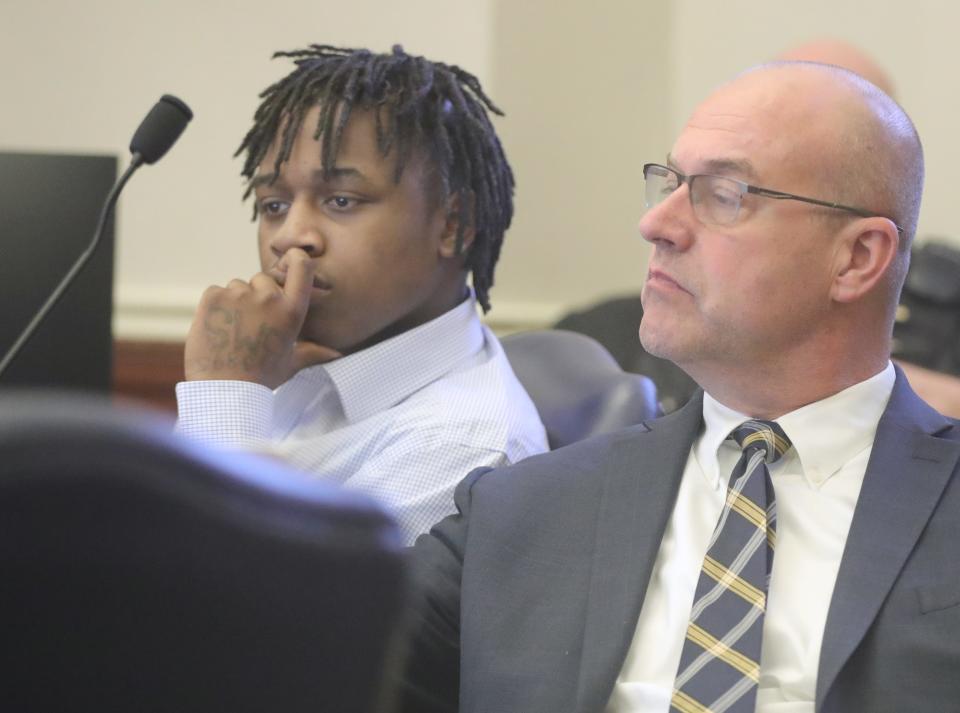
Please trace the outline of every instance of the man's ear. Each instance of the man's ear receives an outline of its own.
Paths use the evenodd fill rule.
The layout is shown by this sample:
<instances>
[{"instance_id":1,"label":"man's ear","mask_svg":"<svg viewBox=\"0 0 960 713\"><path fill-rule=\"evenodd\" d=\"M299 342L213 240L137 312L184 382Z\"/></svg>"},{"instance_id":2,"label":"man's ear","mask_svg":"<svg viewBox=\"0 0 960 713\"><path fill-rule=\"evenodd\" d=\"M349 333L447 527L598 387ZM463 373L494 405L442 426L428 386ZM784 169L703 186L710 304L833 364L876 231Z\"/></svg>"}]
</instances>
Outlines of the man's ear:
<instances>
[{"instance_id":1,"label":"man's ear","mask_svg":"<svg viewBox=\"0 0 960 713\"><path fill-rule=\"evenodd\" d=\"M464 255L470 248L475 238L475 197L473 193L468 191L462 191L451 195L446 202L445 211L446 218L440 243L440 253L442 257L452 258ZM464 226L461 234L460 226Z\"/></svg>"},{"instance_id":2,"label":"man's ear","mask_svg":"<svg viewBox=\"0 0 960 713\"><path fill-rule=\"evenodd\" d=\"M890 219L876 217L860 219L851 224L841 237L841 242L835 257L835 273L830 297L839 302L854 302L875 289L885 278L894 266L901 237Z\"/></svg>"}]
</instances>

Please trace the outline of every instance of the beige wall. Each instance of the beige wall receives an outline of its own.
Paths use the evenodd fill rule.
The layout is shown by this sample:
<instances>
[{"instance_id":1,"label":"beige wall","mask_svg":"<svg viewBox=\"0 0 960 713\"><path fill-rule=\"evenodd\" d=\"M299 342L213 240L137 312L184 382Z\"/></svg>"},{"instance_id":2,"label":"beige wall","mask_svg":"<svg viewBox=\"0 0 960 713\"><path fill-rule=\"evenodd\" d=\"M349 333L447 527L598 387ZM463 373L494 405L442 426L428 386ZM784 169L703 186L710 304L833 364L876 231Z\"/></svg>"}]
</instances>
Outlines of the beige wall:
<instances>
[{"instance_id":1,"label":"beige wall","mask_svg":"<svg viewBox=\"0 0 960 713\"><path fill-rule=\"evenodd\" d=\"M669 3L610 0L598 3L547 0L501 1L495 4L493 74L495 92L509 112L501 133L517 174L517 218L505 244L491 316L493 321L522 324L553 320L571 306L588 304L602 294L639 291L648 250L636 230L642 199L642 164L649 156L660 157L669 138L670 32L671 16Z\"/></svg>"},{"instance_id":2,"label":"beige wall","mask_svg":"<svg viewBox=\"0 0 960 713\"><path fill-rule=\"evenodd\" d=\"M485 0L355 0L335 3L323 0L84 0L33 0L21 3L0 0L0 149L115 153L128 162L127 144L138 123L162 93L177 94L193 108L196 117L172 151L158 164L142 168L126 188L118 208L115 331L118 336L183 338L196 300L208 284L249 276L258 268L249 206L241 204L240 161L231 157L249 126L260 90L290 70L288 60L269 61L274 50L298 48L312 42L371 47L385 52L397 41L410 51L464 65L489 82L491 7Z\"/></svg>"},{"instance_id":3,"label":"beige wall","mask_svg":"<svg viewBox=\"0 0 960 713\"><path fill-rule=\"evenodd\" d=\"M115 153L126 159L126 145L135 126L161 93L176 93L193 106L197 118L162 163L142 169L125 191L118 219L116 333L121 336L182 338L198 295L207 284L249 274L257 268L248 206L241 205L240 163L230 156L249 124L258 91L286 71L286 63L268 61L271 51L319 42L386 49L399 40L408 50L463 65L478 75L508 115L497 123L518 176L517 217L506 243L493 297L493 322L509 326L546 323L570 307L586 304L605 294L639 290L647 250L635 230L641 207L640 167L644 161L663 157L684 117L703 94L735 72L801 40L827 35L857 42L887 67L923 135L928 157L928 182L920 233L960 237L960 220L953 215L960 149L954 128L960 102L953 34L960 18L960 6L935 0L893 1L814 0L791 4L757 0L702 1L583 0L360 0L336 4L324 1L102 0L0 1L0 148Z\"/></svg>"}]
</instances>

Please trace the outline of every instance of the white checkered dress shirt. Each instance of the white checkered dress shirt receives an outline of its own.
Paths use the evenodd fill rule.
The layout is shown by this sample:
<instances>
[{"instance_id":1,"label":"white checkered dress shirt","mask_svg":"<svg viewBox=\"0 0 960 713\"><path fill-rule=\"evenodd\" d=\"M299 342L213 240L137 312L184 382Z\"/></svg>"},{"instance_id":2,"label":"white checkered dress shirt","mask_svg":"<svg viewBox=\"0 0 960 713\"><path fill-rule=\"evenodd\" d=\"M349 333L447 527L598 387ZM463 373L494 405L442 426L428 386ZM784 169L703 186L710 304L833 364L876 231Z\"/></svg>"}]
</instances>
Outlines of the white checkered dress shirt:
<instances>
[{"instance_id":1,"label":"white checkered dress shirt","mask_svg":"<svg viewBox=\"0 0 960 713\"><path fill-rule=\"evenodd\" d=\"M506 465L547 449L546 437L535 408L513 373L497 339L479 320L473 298L430 322L354 354L302 370L275 391L258 384L241 381L194 381L177 384L180 432L212 444L275 453L314 477L343 484L375 496L394 511L408 543L454 510L452 495L454 487L473 467Z\"/></svg>"}]
</instances>

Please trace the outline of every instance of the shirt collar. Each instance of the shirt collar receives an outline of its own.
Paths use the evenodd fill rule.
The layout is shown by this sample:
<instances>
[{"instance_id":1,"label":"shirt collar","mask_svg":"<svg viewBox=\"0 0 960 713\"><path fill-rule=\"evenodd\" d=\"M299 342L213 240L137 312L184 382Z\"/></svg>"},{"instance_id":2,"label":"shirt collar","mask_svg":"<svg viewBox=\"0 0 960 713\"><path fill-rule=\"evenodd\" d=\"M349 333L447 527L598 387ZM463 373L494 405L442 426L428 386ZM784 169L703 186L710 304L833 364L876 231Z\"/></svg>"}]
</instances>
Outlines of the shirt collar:
<instances>
[{"instance_id":1,"label":"shirt collar","mask_svg":"<svg viewBox=\"0 0 960 713\"><path fill-rule=\"evenodd\" d=\"M350 422L356 422L393 406L450 371L461 361L479 352L486 340L477 312L472 292L469 297L452 309L435 319L360 351L305 370L301 373L321 370L329 377L338 393L345 417Z\"/></svg>"},{"instance_id":2,"label":"shirt collar","mask_svg":"<svg viewBox=\"0 0 960 713\"><path fill-rule=\"evenodd\" d=\"M804 477L810 486L816 488L837 472L855 456L873 443L878 423L890 397L895 379L895 373L892 363L888 362L887 367L877 374L838 393L785 414L776 420L792 442ZM704 430L695 447L694 453L711 483L719 477L717 462L719 449L731 431L750 417L727 407L705 393L703 403Z\"/></svg>"}]
</instances>

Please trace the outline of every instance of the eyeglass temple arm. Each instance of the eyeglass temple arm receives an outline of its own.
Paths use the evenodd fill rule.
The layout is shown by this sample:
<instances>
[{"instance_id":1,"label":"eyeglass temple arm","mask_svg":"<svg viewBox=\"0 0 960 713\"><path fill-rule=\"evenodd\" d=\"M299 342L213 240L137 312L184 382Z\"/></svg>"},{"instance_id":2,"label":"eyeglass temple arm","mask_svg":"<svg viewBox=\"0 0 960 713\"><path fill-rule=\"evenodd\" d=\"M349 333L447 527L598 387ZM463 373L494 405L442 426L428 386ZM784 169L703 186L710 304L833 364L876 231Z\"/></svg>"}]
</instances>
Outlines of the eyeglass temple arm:
<instances>
[{"instance_id":1,"label":"eyeglass temple arm","mask_svg":"<svg viewBox=\"0 0 960 713\"><path fill-rule=\"evenodd\" d=\"M903 229L894 221L888 217L857 208L845 205L796 195L758 187L748 186L748 192L778 200L795 200L833 209L843 210L865 218L877 217L881 217L891 221L899 233L903 234Z\"/></svg>"}]
</instances>

